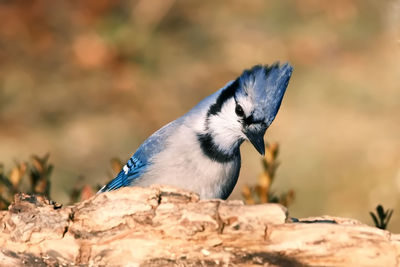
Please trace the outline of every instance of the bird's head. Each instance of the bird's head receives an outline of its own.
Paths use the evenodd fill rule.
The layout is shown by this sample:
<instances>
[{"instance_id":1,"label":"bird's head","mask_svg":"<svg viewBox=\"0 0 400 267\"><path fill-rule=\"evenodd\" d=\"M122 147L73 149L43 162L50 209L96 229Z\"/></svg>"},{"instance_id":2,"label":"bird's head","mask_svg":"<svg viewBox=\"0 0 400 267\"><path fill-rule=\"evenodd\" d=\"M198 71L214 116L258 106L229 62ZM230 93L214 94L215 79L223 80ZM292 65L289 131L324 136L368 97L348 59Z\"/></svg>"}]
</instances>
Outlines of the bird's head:
<instances>
[{"instance_id":1,"label":"bird's head","mask_svg":"<svg viewBox=\"0 0 400 267\"><path fill-rule=\"evenodd\" d=\"M287 63L281 66L277 63L270 66L257 65L250 69L244 71L240 77L230 83L222 90L215 103L209 109L207 115L207 127L217 145L223 150L227 150L234 144L239 144L245 140L249 140L261 155L265 153L265 147L263 137L267 129L274 119L279 109L284 94L291 76L293 68Z\"/></svg>"}]
</instances>

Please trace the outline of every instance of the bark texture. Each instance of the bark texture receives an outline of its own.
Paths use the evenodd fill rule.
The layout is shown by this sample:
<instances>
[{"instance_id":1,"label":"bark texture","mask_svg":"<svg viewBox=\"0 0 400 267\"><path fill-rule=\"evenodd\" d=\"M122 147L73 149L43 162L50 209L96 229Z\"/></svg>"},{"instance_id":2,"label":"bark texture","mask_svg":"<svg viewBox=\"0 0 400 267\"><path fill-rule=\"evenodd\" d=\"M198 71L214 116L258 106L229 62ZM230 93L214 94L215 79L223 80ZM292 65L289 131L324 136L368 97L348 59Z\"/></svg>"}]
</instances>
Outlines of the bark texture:
<instances>
[{"instance_id":1,"label":"bark texture","mask_svg":"<svg viewBox=\"0 0 400 267\"><path fill-rule=\"evenodd\" d=\"M169 187L158 187L144 188L132 187L97 195L90 199L72 206L60 208L44 198L20 194L15 196L15 200L8 210L0 212L0 266L68 266L72 265L91 266L245 266L254 265L279 266L399 266L400 244L400 236L349 219L326 217L304 219L294 223L288 218L286 209L277 204L270 204L247 206L238 201L200 200L196 194Z\"/></svg>"}]
</instances>

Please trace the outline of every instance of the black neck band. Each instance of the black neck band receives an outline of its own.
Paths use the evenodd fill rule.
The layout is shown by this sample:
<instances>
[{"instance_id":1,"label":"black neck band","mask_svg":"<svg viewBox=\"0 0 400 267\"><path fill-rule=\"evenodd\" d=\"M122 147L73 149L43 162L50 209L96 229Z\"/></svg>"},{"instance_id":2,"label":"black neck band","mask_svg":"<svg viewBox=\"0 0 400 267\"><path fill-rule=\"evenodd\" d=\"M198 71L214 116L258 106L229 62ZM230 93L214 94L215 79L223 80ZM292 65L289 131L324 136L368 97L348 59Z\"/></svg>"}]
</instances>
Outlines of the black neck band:
<instances>
[{"instance_id":1,"label":"black neck band","mask_svg":"<svg viewBox=\"0 0 400 267\"><path fill-rule=\"evenodd\" d=\"M197 137L201 148L203 153L212 160L215 161L222 163L225 163L233 161L238 155L239 153L239 148L238 144L230 153L227 153L221 150L215 143L211 135L212 134L207 133L205 134L197 134Z\"/></svg>"}]
</instances>

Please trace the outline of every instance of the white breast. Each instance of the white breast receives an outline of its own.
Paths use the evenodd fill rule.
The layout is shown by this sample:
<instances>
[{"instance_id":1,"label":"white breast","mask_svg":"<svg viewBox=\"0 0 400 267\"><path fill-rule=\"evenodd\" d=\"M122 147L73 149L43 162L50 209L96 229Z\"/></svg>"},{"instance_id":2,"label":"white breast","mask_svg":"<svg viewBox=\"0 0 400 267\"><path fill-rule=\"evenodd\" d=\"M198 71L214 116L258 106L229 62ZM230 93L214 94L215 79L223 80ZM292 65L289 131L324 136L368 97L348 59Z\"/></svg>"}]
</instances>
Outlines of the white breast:
<instances>
[{"instance_id":1,"label":"white breast","mask_svg":"<svg viewBox=\"0 0 400 267\"><path fill-rule=\"evenodd\" d=\"M203 154L197 140L196 132L184 125L181 125L177 132L168 139L166 148L152 159L152 163L149 167L144 175L132 185L147 186L154 184L162 184L175 186L199 193L201 198L221 198L223 193L221 189L231 184L233 178L236 182L240 167L240 160L226 163L221 163L211 160Z\"/></svg>"}]
</instances>

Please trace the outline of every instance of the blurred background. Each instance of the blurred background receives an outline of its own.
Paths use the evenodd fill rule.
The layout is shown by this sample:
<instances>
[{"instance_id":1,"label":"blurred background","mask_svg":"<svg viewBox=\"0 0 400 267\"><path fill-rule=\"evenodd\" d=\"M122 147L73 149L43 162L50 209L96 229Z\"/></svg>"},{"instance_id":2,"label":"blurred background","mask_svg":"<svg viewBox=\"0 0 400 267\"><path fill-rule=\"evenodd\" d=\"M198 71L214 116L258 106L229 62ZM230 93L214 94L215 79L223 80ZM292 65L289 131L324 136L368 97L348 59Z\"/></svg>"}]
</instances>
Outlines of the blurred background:
<instances>
[{"instance_id":1,"label":"blurred background","mask_svg":"<svg viewBox=\"0 0 400 267\"><path fill-rule=\"evenodd\" d=\"M51 196L55 201L67 202L69 192L78 179L92 185L103 184L111 178L110 158L117 157L126 160L149 135L168 122L182 115L199 101L239 75L246 68L258 63L291 62L295 70L277 118L266 134L266 140L280 143L279 167L273 189L277 192L293 189L297 196L289 210L291 215L297 217L325 215L348 216L372 224L368 212L379 204L395 209L389 230L400 232L400 4L399 0L349 0L327 1L312 0L234 1L229 2L168 0L140 1L99 0L95 1L4 1L0 2L0 160L9 171L16 160L25 161L33 154L43 155L50 151L50 160L55 166L52 178ZM230 198L242 199L240 192L243 185L256 183L262 167L259 155L251 145L245 143L242 147L243 165L238 185Z\"/></svg>"}]
</instances>

